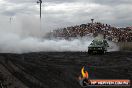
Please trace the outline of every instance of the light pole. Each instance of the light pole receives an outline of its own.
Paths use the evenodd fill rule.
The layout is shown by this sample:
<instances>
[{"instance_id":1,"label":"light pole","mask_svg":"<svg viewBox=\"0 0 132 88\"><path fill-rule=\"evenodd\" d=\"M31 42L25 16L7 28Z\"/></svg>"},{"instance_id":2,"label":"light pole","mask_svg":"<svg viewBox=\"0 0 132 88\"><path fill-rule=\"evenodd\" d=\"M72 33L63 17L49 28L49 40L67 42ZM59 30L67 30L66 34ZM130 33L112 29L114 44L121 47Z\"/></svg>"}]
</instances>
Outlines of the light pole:
<instances>
[{"instance_id":1,"label":"light pole","mask_svg":"<svg viewBox=\"0 0 132 88\"><path fill-rule=\"evenodd\" d=\"M38 0L37 3L40 3L40 21L41 19L41 8L42 0Z\"/></svg>"},{"instance_id":2,"label":"light pole","mask_svg":"<svg viewBox=\"0 0 132 88\"><path fill-rule=\"evenodd\" d=\"M9 19L10 21L10 25L12 22L12 17L10 17Z\"/></svg>"},{"instance_id":3,"label":"light pole","mask_svg":"<svg viewBox=\"0 0 132 88\"><path fill-rule=\"evenodd\" d=\"M95 19L91 19L92 25L94 20Z\"/></svg>"}]
</instances>

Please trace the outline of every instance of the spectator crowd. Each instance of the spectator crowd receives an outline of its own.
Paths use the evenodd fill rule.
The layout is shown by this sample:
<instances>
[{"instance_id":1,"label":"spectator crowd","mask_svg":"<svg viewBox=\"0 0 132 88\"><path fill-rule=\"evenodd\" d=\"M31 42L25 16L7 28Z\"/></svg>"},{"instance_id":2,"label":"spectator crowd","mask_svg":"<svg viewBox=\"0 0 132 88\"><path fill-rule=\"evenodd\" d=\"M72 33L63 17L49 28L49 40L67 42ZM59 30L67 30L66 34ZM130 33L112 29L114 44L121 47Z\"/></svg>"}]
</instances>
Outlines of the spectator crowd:
<instances>
[{"instance_id":1,"label":"spectator crowd","mask_svg":"<svg viewBox=\"0 0 132 88\"><path fill-rule=\"evenodd\" d=\"M65 28L63 28L55 30L49 34L52 35L54 37L59 37L67 39L71 38L80 37L88 36L92 35L93 36L97 36L99 34L103 35L104 39L107 39L111 41L118 42L132 42L132 27L120 28L112 27L112 26L107 24L103 24L99 22L94 22L96 23L90 23L78 25Z\"/></svg>"}]
</instances>

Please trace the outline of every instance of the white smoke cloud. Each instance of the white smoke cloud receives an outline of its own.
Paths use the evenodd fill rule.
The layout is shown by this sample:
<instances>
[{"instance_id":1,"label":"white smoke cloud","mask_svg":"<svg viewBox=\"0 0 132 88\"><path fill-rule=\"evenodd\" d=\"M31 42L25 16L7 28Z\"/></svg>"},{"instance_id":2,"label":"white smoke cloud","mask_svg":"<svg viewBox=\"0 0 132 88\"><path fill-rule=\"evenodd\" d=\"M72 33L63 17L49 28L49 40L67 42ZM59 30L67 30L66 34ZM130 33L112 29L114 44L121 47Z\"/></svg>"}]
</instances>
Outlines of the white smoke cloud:
<instances>
[{"instance_id":1,"label":"white smoke cloud","mask_svg":"<svg viewBox=\"0 0 132 88\"><path fill-rule=\"evenodd\" d=\"M0 29L0 38L1 36L0 43L0 52L3 53L22 53L31 52L48 51L86 51L89 44L92 40L91 38L87 39L86 38L82 39L75 39L70 41L66 40L52 40L44 39L43 37L47 31L43 30L44 29L41 25L42 29L40 29L39 19L38 19L35 17L22 16L20 17L13 17L10 25L9 19L5 19L7 20L2 24L4 24Z\"/></svg>"},{"instance_id":2,"label":"white smoke cloud","mask_svg":"<svg viewBox=\"0 0 132 88\"><path fill-rule=\"evenodd\" d=\"M20 53L35 52L46 51L44 52L51 51L59 51L57 52L64 51L87 51L89 45L93 39L92 37L86 37L74 39L67 41L69 40L50 39L44 39L43 37L47 31L43 30L43 25L41 30L40 28L39 20L38 19L34 17L33 19L27 16L25 21L25 17L20 17L18 20L17 16L14 21L13 19L11 24L10 24L6 21L4 26L0 28L0 53Z\"/></svg>"},{"instance_id":3,"label":"white smoke cloud","mask_svg":"<svg viewBox=\"0 0 132 88\"><path fill-rule=\"evenodd\" d=\"M111 41L108 41L109 47L108 48L108 52L115 51L119 51L120 50L118 45L115 43Z\"/></svg>"},{"instance_id":4,"label":"white smoke cloud","mask_svg":"<svg viewBox=\"0 0 132 88\"><path fill-rule=\"evenodd\" d=\"M87 48L91 41L89 40L85 41L87 40L75 39L71 41L65 40L51 40L43 39L43 40L36 38L30 37L22 39L18 36L11 34L9 34L8 37L4 36L3 37L2 41L1 39L0 42L0 46L4 46L0 48L1 52L12 53L20 53L31 52L46 51L87 51Z\"/></svg>"}]
</instances>

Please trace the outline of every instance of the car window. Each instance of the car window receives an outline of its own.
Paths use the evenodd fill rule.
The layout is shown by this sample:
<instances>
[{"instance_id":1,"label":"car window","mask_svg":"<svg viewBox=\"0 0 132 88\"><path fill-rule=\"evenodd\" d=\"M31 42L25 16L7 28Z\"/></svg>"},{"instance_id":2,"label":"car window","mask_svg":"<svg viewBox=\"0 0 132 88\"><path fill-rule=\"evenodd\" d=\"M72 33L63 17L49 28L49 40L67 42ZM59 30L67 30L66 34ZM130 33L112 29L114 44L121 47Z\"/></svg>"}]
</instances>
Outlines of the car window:
<instances>
[{"instance_id":1,"label":"car window","mask_svg":"<svg viewBox=\"0 0 132 88\"><path fill-rule=\"evenodd\" d=\"M104 43L101 41L94 41L89 45L102 45Z\"/></svg>"}]
</instances>

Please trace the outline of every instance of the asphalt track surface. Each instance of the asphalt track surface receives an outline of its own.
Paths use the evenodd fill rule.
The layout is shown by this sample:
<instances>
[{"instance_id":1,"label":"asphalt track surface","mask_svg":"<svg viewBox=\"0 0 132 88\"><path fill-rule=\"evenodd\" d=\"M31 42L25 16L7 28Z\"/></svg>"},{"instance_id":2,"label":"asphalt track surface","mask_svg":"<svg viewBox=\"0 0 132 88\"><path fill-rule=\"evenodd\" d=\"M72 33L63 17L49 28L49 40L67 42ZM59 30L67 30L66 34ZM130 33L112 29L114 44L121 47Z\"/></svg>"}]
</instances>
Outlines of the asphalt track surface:
<instances>
[{"instance_id":1,"label":"asphalt track surface","mask_svg":"<svg viewBox=\"0 0 132 88\"><path fill-rule=\"evenodd\" d=\"M97 55L99 54L93 55L88 55L87 52L39 52L35 53L19 54L0 54L0 63L8 69L10 73L11 73L22 82L27 86L30 88L81 88L80 84L79 86L78 78L81 74L81 69L84 65L86 70L89 72L89 77L92 79L128 79L132 80L132 52L128 51L117 51L115 52L110 52L103 55Z\"/></svg>"}]
</instances>

